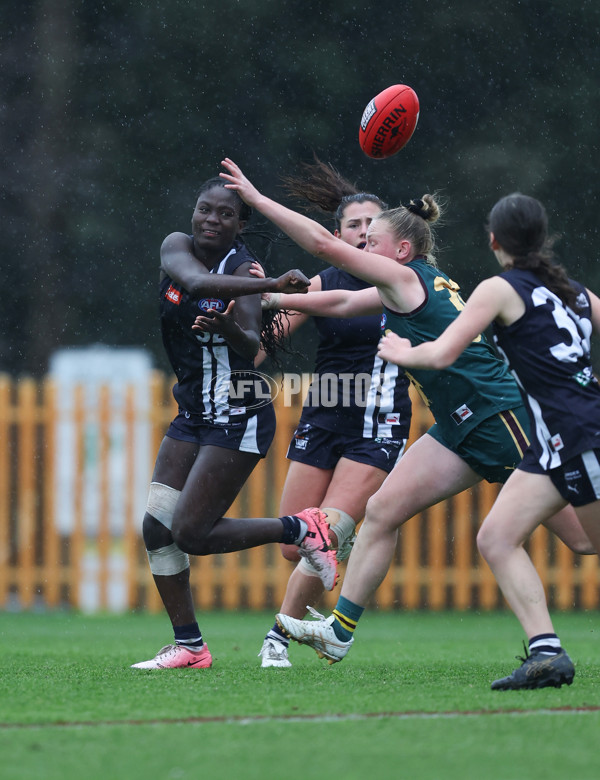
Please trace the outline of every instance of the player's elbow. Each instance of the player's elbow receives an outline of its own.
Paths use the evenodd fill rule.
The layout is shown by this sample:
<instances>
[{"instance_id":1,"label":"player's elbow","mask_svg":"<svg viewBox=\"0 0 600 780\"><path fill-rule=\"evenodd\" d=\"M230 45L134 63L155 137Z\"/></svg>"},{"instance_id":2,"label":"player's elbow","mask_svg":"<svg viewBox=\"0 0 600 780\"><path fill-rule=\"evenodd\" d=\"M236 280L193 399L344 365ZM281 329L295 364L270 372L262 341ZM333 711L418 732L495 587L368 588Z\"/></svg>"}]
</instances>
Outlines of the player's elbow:
<instances>
[{"instance_id":1,"label":"player's elbow","mask_svg":"<svg viewBox=\"0 0 600 780\"><path fill-rule=\"evenodd\" d=\"M443 370L452 364L453 360L449 360L447 355L437 354L432 356L429 367L434 370Z\"/></svg>"},{"instance_id":2,"label":"player's elbow","mask_svg":"<svg viewBox=\"0 0 600 780\"><path fill-rule=\"evenodd\" d=\"M449 349L442 344L437 344L436 342L432 342L430 356L430 368L437 370L444 370L454 363L461 353L457 350Z\"/></svg>"}]
</instances>

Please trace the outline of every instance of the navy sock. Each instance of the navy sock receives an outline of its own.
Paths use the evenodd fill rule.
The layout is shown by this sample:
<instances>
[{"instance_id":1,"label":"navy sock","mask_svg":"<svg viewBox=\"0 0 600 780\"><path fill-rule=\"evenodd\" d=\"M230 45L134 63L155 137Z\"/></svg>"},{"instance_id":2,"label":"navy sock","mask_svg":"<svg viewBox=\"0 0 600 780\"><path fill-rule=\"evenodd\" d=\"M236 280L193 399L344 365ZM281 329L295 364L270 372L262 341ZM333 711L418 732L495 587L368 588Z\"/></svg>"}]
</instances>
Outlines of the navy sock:
<instances>
[{"instance_id":1,"label":"navy sock","mask_svg":"<svg viewBox=\"0 0 600 780\"><path fill-rule=\"evenodd\" d=\"M290 642L289 637L287 637L277 623L276 622L272 628L269 631L265 638L266 639L272 639L288 647Z\"/></svg>"},{"instance_id":2,"label":"navy sock","mask_svg":"<svg viewBox=\"0 0 600 780\"><path fill-rule=\"evenodd\" d=\"M197 622L181 626L174 626L175 644L195 649L200 649L203 645L203 639Z\"/></svg>"},{"instance_id":3,"label":"navy sock","mask_svg":"<svg viewBox=\"0 0 600 780\"><path fill-rule=\"evenodd\" d=\"M552 633L537 635L529 639L529 653L541 653L547 655L556 655L562 650L560 640L556 634Z\"/></svg>"},{"instance_id":4,"label":"navy sock","mask_svg":"<svg viewBox=\"0 0 600 780\"><path fill-rule=\"evenodd\" d=\"M283 536L280 542L287 544L299 544L306 534L307 528L307 524L295 515L289 515L280 518L283 525Z\"/></svg>"}]
</instances>

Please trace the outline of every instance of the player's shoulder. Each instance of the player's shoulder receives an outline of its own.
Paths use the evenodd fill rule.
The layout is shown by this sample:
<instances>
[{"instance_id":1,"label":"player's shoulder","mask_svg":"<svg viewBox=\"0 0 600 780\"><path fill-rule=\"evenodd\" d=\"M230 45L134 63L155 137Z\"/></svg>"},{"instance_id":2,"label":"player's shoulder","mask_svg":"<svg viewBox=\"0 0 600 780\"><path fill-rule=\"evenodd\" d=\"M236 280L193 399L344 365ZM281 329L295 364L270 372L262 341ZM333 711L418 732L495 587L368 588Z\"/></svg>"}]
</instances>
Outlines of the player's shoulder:
<instances>
[{"instance_id":1,"label":"player's shoulder","mask_svg":"<svg viewBox=\"0 0 600 780\"><path fill-rule=\"evenodd\" d=\"M485 306L491 309L500 311L506 306L512 304L516 301L521 301L521 297L516 288L518 286L512 283L513 280L508 278L503 274L484 279L476 287L468 299L471 310L475 305Z\"/></svg>"},{"instance_id":2,"label":"player's shoulder","mask_svg":"<svg viewBox=\"0 0 600 780\"><path fill-rule=\"evenodd\" d=\"M191 235L178 231L169 234L164 238L161 247L161 252L170 251L176 251L182 248L189 248L192 242Z\"/></svg>"}]
</instances>

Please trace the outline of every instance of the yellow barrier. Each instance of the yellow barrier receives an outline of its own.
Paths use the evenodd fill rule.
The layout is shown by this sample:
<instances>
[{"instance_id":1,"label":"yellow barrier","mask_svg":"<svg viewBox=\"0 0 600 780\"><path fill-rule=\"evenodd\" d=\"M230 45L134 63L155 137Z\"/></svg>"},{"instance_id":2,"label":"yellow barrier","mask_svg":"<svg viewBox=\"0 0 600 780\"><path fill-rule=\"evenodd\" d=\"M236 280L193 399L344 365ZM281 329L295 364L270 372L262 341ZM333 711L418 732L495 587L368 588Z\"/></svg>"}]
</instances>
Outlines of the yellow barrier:
<instances>
[{"instance_id":1,"label":"yellow barrier","mask_svg":"<svg viewBox=\"0 0 600 780\"><path fill-rule=\"evenodd\" d=\"M27 609L37 606L106 609L117 609L144 608L155 612L162 608L150 574L140 533L142 514L130 489L122 496L122 524L116 532L111 523L111 428L116 415L109 388L102 387L95 400L94 478L97 495L97 523L91 531L88 525L88 497L83 467L89 458L89 400L78 386L68 413L72 434L73 480L67 497L73 522L65 529L57 502L57 433L61 424L53 382L0 377L0 608ZM413 518L402 528L393 564L372 605L384 609L495 609L504 605L492 574L475 549L476 528L496 497L497 487L484 483ZM236 553L192 560L193 590L198 609L278 609L292 566L280 556L277 544ZM542 528L537 530L528 544L532 558L546 586L550 604L557 609L599 608L598 557L575 555ZM234 516L276 516L287 467L285 452L300 412L301 395L292 396L292 405L285 405L281 394L275 401L278 424L277 435L267 458L261 462L228 513ZM139 410L133 387L128 389L119 413L123 428L121 460L125 485L134 486L136 463L142 453L134 445L135 426L144 425L149 432L148 483L153 459L175 408L171 395L172 378L156 372L151 380L149 411ZM413 423L411 441L428 428L432 419L417 397L413 397ZM333 607L338 589L324 598L323 607ZM91 603L86 595L86 588L95 592Z\"/></svg>"}]
</instances>

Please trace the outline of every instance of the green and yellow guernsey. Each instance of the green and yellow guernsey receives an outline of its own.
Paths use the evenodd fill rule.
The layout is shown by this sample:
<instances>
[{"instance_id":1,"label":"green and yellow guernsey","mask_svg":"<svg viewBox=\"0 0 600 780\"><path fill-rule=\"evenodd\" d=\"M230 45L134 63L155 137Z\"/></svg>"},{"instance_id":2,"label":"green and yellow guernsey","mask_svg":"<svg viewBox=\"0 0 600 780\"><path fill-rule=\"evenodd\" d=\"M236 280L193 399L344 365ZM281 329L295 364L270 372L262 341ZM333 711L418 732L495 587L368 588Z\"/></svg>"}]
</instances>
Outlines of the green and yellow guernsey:
<instances>
[{"instance_id":1,"label":"green and yellow guernsey","mask_svg":"<svg viewBox=\"0 0 600 780\"><path fill-rule=\"evenodd\" d=\"M446 441L453 446L458 445L479 423L497 413L522 406L522 399L516 383L483 334L480 334L451 366L442 370L412 369L406 373L433 415ZM385 307L382 319L382 332L389 330L409 340L413 346L436 339L457 316L465 304L459 294L459 286L440 270L426 262L425 258L418 257L406 265L418 275L425 293L425 301L415 310L409 313L399 313Z\"/></svg>"}]
</instances>

